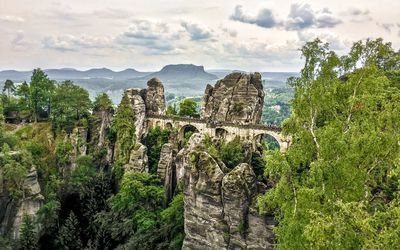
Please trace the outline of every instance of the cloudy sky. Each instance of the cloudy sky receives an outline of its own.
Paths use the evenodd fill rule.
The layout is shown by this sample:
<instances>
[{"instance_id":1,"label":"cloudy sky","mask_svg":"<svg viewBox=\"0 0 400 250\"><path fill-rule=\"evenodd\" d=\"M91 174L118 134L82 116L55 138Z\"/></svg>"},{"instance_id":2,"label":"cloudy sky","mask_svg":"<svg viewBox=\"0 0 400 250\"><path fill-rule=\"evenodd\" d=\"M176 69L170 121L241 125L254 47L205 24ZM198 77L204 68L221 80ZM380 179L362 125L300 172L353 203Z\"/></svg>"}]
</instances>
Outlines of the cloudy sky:
<instances>
[{"instance_id":1,"label":"cloudy sky","mask_svg":"<svg viewBox=\"0 0 400 250\"><path fill-rule=\"evenodd\" d=\"M391 42L396 49L400 48L400 0L351 0L320 1L224 0L205 1L195 0L85 0L71 0L67 1L49 0L0 0L0 70L9 69L29 70L35 67L48 68L72 67L82 69L97 67L106 67L116 70L127 68L133 68L144 71L151 70L159 70L164 64L191 63L204 66L208 69L239 69L251 71L298 71L302 65L298 49L307 41L317 37L330 42L332 49L344 54L355 40L380 37Z\"/></svg>"}]
</instances>

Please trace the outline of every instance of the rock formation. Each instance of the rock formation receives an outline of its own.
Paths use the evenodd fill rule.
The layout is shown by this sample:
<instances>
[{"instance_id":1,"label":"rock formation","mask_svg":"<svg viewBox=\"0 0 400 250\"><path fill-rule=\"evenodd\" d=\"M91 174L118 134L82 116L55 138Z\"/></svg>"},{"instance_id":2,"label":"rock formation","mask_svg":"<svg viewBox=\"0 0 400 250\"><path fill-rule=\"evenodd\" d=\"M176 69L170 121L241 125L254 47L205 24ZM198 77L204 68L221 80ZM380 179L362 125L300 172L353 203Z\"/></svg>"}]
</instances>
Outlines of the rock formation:
<instances>
[{"instance_id":1,"label":"rock formation","mask_svg":"<svg viewBox=\"0 0 400 250\"><path fill-rule=\"evenodd\" d=\"M161 115L165 114L165 103L164 88L160 80L156 78L151 78L147 83L147 89L138 89L134 88L125 90L125 94L127 94L131 102L132 107L134 111L135 117L135 131L137 140L140 141L145 133L146 126L145 121L146 115Z\"/></svg>"},{"instance_id":2,"label":"rock formation","mask_svg":"<svg viewBox=\"0 0 400 250\"><path fill-rule=\"evenodd\" d=\"M165 104L164 87L159 79L155 78L151 78L147 83L147 88L144 95L146 107L146 111L148 115L161 115L165 114L165 108L166 108Z\"/></svg>"},{"instance_id":3,"label":"rock formation","mask_svg":"<svg viewBox=\"0 0 400 250\"><path fill-rule=\"evenodd\" d=\"M183 249L273 249L274 245L274 240L272 230L274 226L274 220L267 220L267 217L260 215L254 207L253 200L258 194L256 177L253 171L249 165L245 163L240 164L226 174L223 170L224 166L220 166L217 160L216 160L206 152L205 147L202 142L203 136L199 134L194 134L190 140L184 162L184 184L185 232L186 236L183 245Z\"/></svg>"},{"instance_id":4,"label":"rock formation","mask_svg":"<svg viewBox=\"0 0 400 250\"><path fill-rule=\"evenodd\" d=\"M84 127L76 127L69 136L69 140L70 142L73 146L73 150L72 159L71 158L72 165L71 170L75 169L76 165L76 159L82 156L87 154L87 144L88 132L88 128Z\"/></svg>"},{"instance_id":5,"label":"rock formation","mask_svg":"<svg viewBox=\"0 0 400 250\"><path fill-rule=\"evenodd\" d=\"M160 159L158 164L157 173L161 181L164 185L166 192L166 200L167 204L171 201L175 187L176 187L176 164L175 166L176 151L174 148L173 144L169 143L167 143L162 146L160 154Z\"/></svg>"},{"instance_id":6,"label":"rock formation","mask_svg":"<svg viewBox=\"0 0 400 250\"><path fill-rule=\"evenodd\" d=\"M141 139L145 133L145 125L146 109L146 105L142 95L144 91L142 91L139 89L132 88L134 89L129 89L125 90L125 95L126 93L131 103L135 116L135 133L137 140Z\"/></svg>"},{"instance_id":7,"label":"rock formation","mask_svg":"<svg viewBox=\"0 0 400 250\"><path fill-rule=\"evenodd\" d=\"M165 112L165 103L164 88L160 80L156 78L152 78L147 83L147 89L128 89L125 91L130 101L135 117L135 126L136 144L130 154L129 162L124 166L125 170L132 171L148 171L148 166L147 147L140 142L145 135L146 131L146 125L145 121L146 115L163 115Z\"/></svg>"},{"instance_id":8,"label":"rock formation","mask_svg":"<svg viewBox=\"0 0 400 250\"><path fill-rule=\"evenodd\" d=\"M234 122L244 124L255 124L259 123L261 119L264 97L263 86L261 80L261 75L258 73L251 74L235 73L234 73L228 75L223 79L216 82L215 86L207 85L203 99L202 117L208 120L216 122Z\"/></svg>"},{"instance_id":9,"label":"rock formation","mask_svg":"<svg viewBox=\"0 0 400 250\"><path fill-rule=\"evenodd\" d=\"M107 110L95 110L90 120L89 131L89 153L98 152L102 150L106 150L106 153L104 157L104 165L110 165L112 161L113 155L113 146L107 137L108 130L110 129L113 115L114 111L111 107Z\"/></svg>"},{"instance_id":10,"label":"rock formation","mask_svg":"<svg viewBox=\"0 0 400 250\"><path fill-rule=\"evenodd\" d=\"M124 171L129 171L148 172L148 164L147 147L144 145L140 143L136 143L134 147L131 151L130 154L129 161L128 163L124 165Z\"/></svg>"},{"instance_id":11,"label":"rock formation","mask_svg":"<svg viewBox=\"0 0 400 250\"><path fill-rule=\"evenodd\" d=\"M75 127L70 134L65 134L63 141L64 144L68 144L72 145L72 150L68 155L68 160L65 165L65 166L60 169L62 176L66 176L72 172L76 167L76 161L79 157L87 154L87 148L88 128L86 127Z\"/></svg>"},{"instance_id":12,"label":"rock formation","mask_svg":"<svg viewBox=\"0 0 400 250\"><path fill-rule=\"evenodd\" d=\"M0 235L8 234L12 239L19 239L20 233L20 229L22 224L23 216L26 215L30 216L34 219L36 217L37 213L43 204L44 198L41 194L41 190L40 186L38 182L38 178L36 169L33 165L29 171L24 183L25 188L26 192L24 198L20 200L13 200L6 195L0 193Z\"/></svg>"}]
</instances>

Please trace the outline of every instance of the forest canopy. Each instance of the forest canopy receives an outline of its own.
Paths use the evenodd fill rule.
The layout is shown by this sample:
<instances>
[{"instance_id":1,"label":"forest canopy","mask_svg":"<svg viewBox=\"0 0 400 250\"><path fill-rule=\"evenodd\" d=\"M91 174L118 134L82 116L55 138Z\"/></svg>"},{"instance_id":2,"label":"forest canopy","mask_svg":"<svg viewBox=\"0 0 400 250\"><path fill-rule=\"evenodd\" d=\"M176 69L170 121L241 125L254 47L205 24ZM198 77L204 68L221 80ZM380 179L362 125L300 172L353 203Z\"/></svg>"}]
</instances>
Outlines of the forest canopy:
<instances>
[{"instance_id":1,"label":"forest canopy","mask_svg":"<svg viewBox=\"0 0 400 250\"><path fill-rule=\"evenodd\" d=\"M399 195L400 175L400 53L392 48L390 43L384 43L381 39L356 42L347 55L339 56L324 43L317 39L306 44L301 51L305 62L300 77L289 79L288 83L294 88L294 97L292 101L292 115L284 123L284 133L292 137L292 144L286 153L272 152L268 155L265 176L274 183L274 187L257 200L262 211L274 213L279 223L276 230L278 249L396 249L400 244L400 199Z\"/></svg>"}]
</instances>

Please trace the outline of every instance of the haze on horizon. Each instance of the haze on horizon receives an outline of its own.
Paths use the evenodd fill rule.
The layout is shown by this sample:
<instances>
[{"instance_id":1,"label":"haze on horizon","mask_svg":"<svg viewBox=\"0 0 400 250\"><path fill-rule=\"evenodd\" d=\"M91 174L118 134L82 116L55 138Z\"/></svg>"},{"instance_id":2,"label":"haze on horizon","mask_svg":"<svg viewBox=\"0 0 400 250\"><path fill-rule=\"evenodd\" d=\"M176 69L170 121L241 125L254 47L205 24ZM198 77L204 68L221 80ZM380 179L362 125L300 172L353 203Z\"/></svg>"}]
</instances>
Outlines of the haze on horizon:
<instances>
[{"instance_id":1,"label":"haze on horizon","mask_svg":"<svg viewBox=\"0 0 400 250\"><path fill-rule=\"evenodd\" d=\"M317 37L330 43L332 48L340 54L346 52L353 42L361 39L382 37L386 42L391 42L397 50L400 46L400 20L399 16L400 2L395 0L349 1L303 1L297 4L290 1L267 1L247 0L206 2L208 1L162 0L136 1L123 0L105 1L72 1L43 0L39 1L21 0L0 0L0 31L2 35L0 42L0 69L30 70L37 67L46 68L73 68L82 69L106 67L115 70L134 68L141 71L155 71L167 64L191 63L198 65L204 65L206 69L237 69L251 71L298 71L302 65L299 49L304 43Z\"/></svg>"}]
</instances>

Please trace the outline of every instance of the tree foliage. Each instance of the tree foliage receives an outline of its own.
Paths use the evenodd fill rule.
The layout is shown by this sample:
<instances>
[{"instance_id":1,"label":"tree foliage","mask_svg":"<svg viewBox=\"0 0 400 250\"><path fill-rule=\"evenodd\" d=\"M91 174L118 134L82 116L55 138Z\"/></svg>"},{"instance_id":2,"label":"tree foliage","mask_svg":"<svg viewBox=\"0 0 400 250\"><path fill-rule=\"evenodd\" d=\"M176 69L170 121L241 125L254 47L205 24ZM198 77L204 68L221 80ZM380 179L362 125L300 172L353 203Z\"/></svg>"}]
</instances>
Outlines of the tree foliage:
<instances>
[{"instance_id":1,"label":"tree foliage","mask_svg":"<svg viewBox=\"0 0 400 250\"><path fill-rule=\"evenodd\" d=\"M53 101L51 119L52 117L52 126L54 131L60 131L64 130L68 133L72 132L72 130L76 122L83 118L87 117L91 108L91 102L89 98L89 93L84 89L76 85L71 81L65 81L55 89L54 95L52 97Z\"/></svg>"},{"instance_id":2,"label":"tree foliage","mask_svg":"<svg viewBox=\"0 0 400 250\"><path fill-rule=\"evenodd\" d=\"M170 131L161 129L161 128L157 126L157 127L150 129L147 136L145 140L145 143L148 149L148 154L149 172L155 174L157 171L158 161L159 163L160 157L161 149L164 144L168 142L169 134L170 136Z\"/></svg>"},{"instance_id":3,"label":"tree foliage","mask_svg":"<svg viewBox=\"0 0 400 250\"><path fill-rule=\"evenodd\" d=\"M117 140L116 144L118 148L118 159L125 163L129 160L129 156L130 152L135 144L135 120L134 111L130 103L129 97L125 93L119 105L113 120L112 129L116 135Z\"/></svg>"},{"instance_id":4,"label":"tree foliage","mask_svg":"<svg viewBox=\"0 0 400 250\"><path fill-rule=\"evenodd\" d=\"M38 249L37 241L37 237L33 220L31 216L24 214L22 222L20 232L19 249L24 250L34 250Z\"/></svg>"},{"instance_id":5,"label":"tree foliage","mask_svg":"<svg viewBox=\"0 0 400 250\"><path fill-rule=\"evenodd\" d=\"M50 111L52 95L55 89L55 83L48 78L44 71L39 68L38 69L34 69L32 75L30 85L30 91L31 111L34 117L34 120L37 121L41 117L46 116L47 118L50 114L51 110Z\"/></svg>"},{"instance_id":6,"label":"tree foliage","mask_svg":"<svg viewBox=\"0 0 400 250\"><path fill-rule=\"evenodd\" d=\"M32 167L32 160L30 156L26 151L16 152L17 151L12 152L8 144L4 144L1 151L0 156L0 168L4 179L5 189L8 194L14 199L25 198L26 188L25 180L28 173L28 168Z\"/></svg>"},{"instance_id":7,"label":"tree foliage","mask_svg":"<svg viewBox=\"0 0 400 250\"><path fill-rule=\"evenodd\" d=\"M193 117L197 118L200 117L200 116L197 109L197 103L193 100L189 98L187 98L180 102L179 106L179 110L178 115L182 117Z\"/></svg>"},{"instance_id":8,"label":"tree foliage","mask_svg":"<svg viewBox=\"0 0 400 250\"><path fill-rule=\"evenodd\" d=\"M305 64L300 77L289 79L289 83L295 90L292 102L293 114L284 124L284 132L292 137L292 145L286 153L270 152L265 171L265 176L275 183L275 186L259 199L259 206L263 212L274 211L280 223L276 231L278 238L278 249L395 249L400 245L398 233L400 229L398 203L400 155L400 94L399 83L400 67L399 52L394 51L389 43L383 43L381 39L355 42L348 55L340 57L334 52L329 50L329 46L318 39L306 44L302 50ZM394 223L387 221L388 216L392 216Z\"/></svg>"},{"instance_id":9,"label":"tree foliage","mask_svg":"<svg viewBox=\"0 0 400 250\"><path fill-rule=\"evenodd\" d=\"M93 104L93 111L105 111L109 110L113 108L113 104L110 98L107 94L108 93L100 93L102 94L97 95Z\"/></svg>"},{"instance_id":10,"label":"tree foliage","mask_svg":"<svg viewBox=\"0 0 400 250\"><path fill-rule=\"evenodd\" d=\"M82 249L82 245L80 233L80 229L79 222L76 216L72 211L61 228L59 232L59 234L57 238L59 247L59 249L72 250L78 250Z\"/></svg>"},{"instance_id":11,"label":"tree foliage","mask_svg":"<svg viewBox=\"0 0 400 250\"><path fill-rule=\"evenodd\" d=\"M174 116L178 114L175 102L173 105L169 105L167 108L166 113L166 115Z\"/></svg>"}]
</instances>

